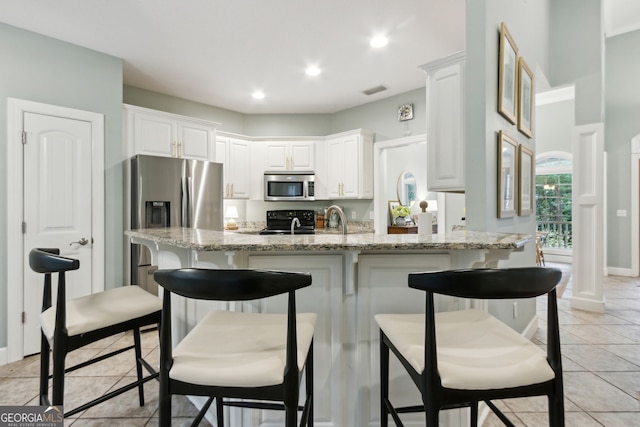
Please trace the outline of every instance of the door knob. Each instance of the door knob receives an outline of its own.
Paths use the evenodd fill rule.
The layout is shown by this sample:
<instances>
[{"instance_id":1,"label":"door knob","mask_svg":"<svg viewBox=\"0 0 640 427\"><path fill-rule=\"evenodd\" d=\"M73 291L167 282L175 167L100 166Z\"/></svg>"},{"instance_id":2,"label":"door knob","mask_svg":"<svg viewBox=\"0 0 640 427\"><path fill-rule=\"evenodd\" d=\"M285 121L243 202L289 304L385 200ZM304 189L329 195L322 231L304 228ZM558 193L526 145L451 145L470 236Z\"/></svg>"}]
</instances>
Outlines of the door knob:
<instances>
[{"instance_id":1,"label":"door knob","mask_svg":"<svg viewBox=\"0 0 640 427\"><path fill-rule=\"evenodd\" d=\"M79 244L83 246L87 244L88 242L88 240L84 237L79 240L80 241L74 242L69 243L69 245L73 245L75 243Z\"/></svg>"}]
</instances>

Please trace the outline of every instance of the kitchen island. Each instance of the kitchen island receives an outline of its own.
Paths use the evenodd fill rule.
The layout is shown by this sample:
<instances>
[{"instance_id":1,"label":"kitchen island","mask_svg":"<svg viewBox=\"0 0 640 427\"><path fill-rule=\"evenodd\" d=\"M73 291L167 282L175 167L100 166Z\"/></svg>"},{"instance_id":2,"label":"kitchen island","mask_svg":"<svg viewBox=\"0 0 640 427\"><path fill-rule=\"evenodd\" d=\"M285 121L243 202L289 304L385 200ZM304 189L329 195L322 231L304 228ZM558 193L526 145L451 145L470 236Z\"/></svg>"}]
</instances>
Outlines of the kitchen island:
<instances>
[{"instance_id":1,"label":"kitchen island","mask_svg":"<svg viewBox=\"0 0 640 427\"><path fill-rule=\"evenodd\" d=\"M253 268L310 272L314 283L298 293L297 304L299 312L314 312L319 315L314 336L315 426L379 426L378 330L372 317L378 313L424 312L424 293L407 287L407 275L411 272L458 268L497 267L500 260L508 259L512 251L520 251L533 242L533 236L463 231L425 236L407 234L379 235L373 233L340 235L332 234L264 236L260 235L181 228L160 228L126 231L131 242L149 246L153 263L161 268L199 267L204 268ZM281 313L285 308L285 298L234 304L186 301L178 299L172 304L176 311L173 335L180 339L210 308ZM281 414L273 411L231 409L229 415L233 426L282 426ZM399 405L413 405L421 403L419 395L402 369L391 363L391 394ZM472 307L486 308L485 302L448 297L437 299L438 310L444 311ZM445 425L468 425L466 410L443 411ZM424 425L423 415L403 415L406 426Z\"/></svg>"}]
</instances>

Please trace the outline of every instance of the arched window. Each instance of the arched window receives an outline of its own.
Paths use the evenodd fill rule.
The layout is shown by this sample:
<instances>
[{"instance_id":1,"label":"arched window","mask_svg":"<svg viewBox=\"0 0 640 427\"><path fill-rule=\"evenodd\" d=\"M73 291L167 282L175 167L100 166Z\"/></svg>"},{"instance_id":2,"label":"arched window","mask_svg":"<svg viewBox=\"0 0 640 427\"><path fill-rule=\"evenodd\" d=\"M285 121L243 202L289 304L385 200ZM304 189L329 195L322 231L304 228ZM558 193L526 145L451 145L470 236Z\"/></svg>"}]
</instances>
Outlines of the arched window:
<instances>
[{"instance_id":1,"label":"arched window","mask_svg":"<svg viewBox=\"0 0 640 427\"><path fill-rule=\"evenodd\" d=\"M555 151L542 153L536 157L536 211L537 231L544 233L543 246L549 248L572 249L572 157L571 153Z\"/></svg>"}]
</instances>

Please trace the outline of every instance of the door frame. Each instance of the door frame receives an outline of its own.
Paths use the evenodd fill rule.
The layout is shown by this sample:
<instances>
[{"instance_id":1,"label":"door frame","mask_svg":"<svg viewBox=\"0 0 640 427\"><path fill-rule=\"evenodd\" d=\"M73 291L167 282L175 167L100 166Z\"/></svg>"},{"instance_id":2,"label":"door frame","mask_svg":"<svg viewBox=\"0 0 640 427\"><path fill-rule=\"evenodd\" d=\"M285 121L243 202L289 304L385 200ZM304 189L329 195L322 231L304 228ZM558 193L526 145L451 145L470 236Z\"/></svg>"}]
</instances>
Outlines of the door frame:
<instances>
[{"instance_id":1,"label":"door frame","mask_svg":"<svg viewBox=\"0 0 640 427\"><path fill-rule=\"evenodd\" d=\"M23 325L22 321L24 277L23 255L25 251L22 232L24 183L23 178L23 152L21 138L25 112L91 122L92 165L92 237L93 241L92 254L92 293L104 290L105 225L104 210L104 114L12 98L8 98L7 142L7 242L11 242L12 247L7 246L7 343L6 363L23 359Z\"/></svg>"}]
</instances>

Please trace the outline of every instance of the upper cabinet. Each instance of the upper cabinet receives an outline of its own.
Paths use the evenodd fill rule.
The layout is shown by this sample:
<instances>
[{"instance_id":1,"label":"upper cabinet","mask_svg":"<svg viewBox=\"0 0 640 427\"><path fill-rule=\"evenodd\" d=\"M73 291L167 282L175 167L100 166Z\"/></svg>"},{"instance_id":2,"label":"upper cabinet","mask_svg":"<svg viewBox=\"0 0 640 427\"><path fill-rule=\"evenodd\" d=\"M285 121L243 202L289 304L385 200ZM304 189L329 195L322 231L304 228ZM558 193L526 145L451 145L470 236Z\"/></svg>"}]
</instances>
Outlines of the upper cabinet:
<instances>
[{"instance_id":1,"label":"upper cabinet","mask_svg":"<svg viewBox=\"0 0 640 427\"><path fill-rule=\"evenodd\" d=\"M323 173L316 177L316 181L321 181L328 199L364 199L373 198L373 134L367 130L360 130L329 136L326 141L326 166Z\"/></svg>"},{"instance_id":2,"label":"upper cabinet","mask_svg":"<svg viewBox=\"0 0 640 427\"><path fill-rule=\"evenodd\" d=\"M215 161L219 163L223 163L224 177L224 199L247 199L251 197L251 189L252 175L248 170L247 166L251 164L251 147L249 141L236 137L228 137L223 134L219 134L216 139L215 157Z\"/></svg>"},{"instance_id":3,"label":"upper cabinet","mask_svg":"<svg viewBox=\"0 0 640 427\"><path fill-rule=\"evenodd\" d=\"M420 67L427 73L426 89L427 123L427 185L429 191L465 192L464 170L465 166L464 157L464 77L465 55L463 51Z\"/></svg>"},{"instance_id":4,"label":"upper cabinet","mask_svg":"<svg viewBox=\"0 0 640 427\"><path fill-rule=\"evenodd\" d=\"M315 170L315 159L316 141L267 141L265 147L265 170L270 171L311 171Z\"/></svg>"},{"instance_id":5,"label":"upper cabinet","mask_svg":"<svg viewBox=\"0 0 640 427\"><path fill-rule=\"evenodd\" d=\"M125 105L125 115L127 138L131 155L142 154L169 157L186 158L213 161L215 157L214 144L218 123L163 112L129 105Z\"/></svg>"}]
</instances>

